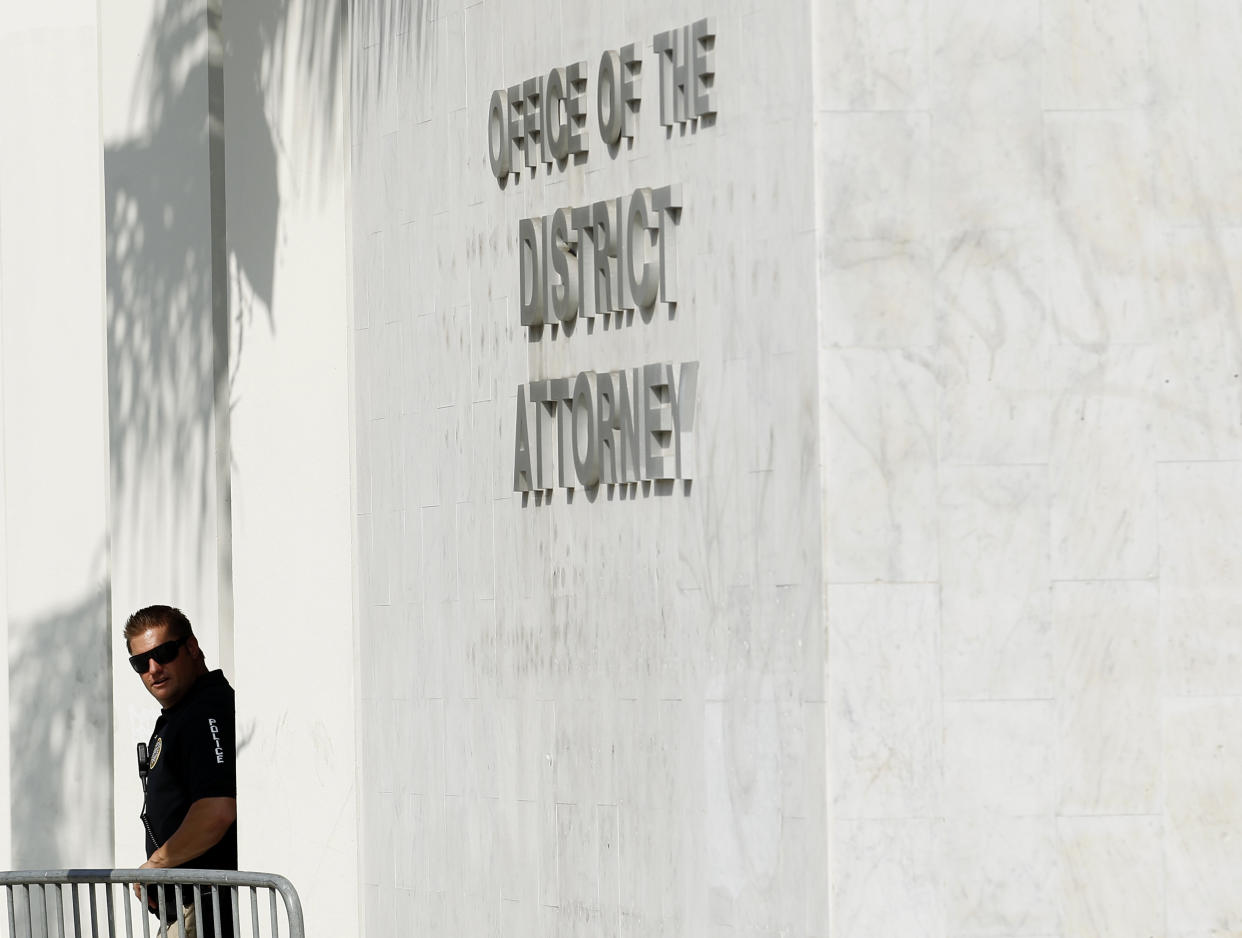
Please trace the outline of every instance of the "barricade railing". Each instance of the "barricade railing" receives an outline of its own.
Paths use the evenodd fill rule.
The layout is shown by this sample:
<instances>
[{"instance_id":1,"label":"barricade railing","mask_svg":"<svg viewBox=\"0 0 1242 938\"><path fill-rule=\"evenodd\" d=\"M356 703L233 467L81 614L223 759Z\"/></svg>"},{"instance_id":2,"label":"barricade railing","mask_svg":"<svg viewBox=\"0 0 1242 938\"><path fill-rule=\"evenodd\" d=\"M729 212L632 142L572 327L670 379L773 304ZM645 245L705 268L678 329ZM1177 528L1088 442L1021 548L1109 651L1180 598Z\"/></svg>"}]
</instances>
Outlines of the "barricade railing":
<instances>
[{"instance_id":1,"label":"barricade railing","mask_svg":"<svg viewBox=\"0 0 1242 938\"><path fill-rule=\"evenodd\" d=\"M276 874L220 870L156 869L71 869L0 872L0 883L7 892L8 934L11 938L155 938L186 935L186 920L192 911L200 938L305 938L301 903L291 882ZM134 885L157 887L144 893L159 907L157 915L148 911L148 901L137 898ZM283 917L278 910L277 895L283 900Z\"/></svg>"}]
</instances>

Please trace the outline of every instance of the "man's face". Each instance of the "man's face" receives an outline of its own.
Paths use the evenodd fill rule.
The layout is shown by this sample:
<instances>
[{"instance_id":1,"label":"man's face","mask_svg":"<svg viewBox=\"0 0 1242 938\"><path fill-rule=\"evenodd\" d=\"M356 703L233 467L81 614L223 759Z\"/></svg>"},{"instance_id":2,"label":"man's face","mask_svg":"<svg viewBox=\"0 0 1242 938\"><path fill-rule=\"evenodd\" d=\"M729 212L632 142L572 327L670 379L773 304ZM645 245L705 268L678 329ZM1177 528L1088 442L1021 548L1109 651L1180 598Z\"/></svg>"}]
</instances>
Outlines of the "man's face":
<instances>
[{"instance_id":1,"label":"man's face","mask_svg":"<svg viewBox=\"0 0 1242 938\"><path fill-rule=\"evenodd\" d=\"M141 673L142 682L155 699L166 709L173 706L185 696L200 674L199 651L195 638L191 636L176 651L176 657L166 664L161 664L152 657L146 663L146 670ZM169 626L159 625L147 629L131 639L129 645L130 656L142 654L174 639Z\"/></svg>"}]
</instances>

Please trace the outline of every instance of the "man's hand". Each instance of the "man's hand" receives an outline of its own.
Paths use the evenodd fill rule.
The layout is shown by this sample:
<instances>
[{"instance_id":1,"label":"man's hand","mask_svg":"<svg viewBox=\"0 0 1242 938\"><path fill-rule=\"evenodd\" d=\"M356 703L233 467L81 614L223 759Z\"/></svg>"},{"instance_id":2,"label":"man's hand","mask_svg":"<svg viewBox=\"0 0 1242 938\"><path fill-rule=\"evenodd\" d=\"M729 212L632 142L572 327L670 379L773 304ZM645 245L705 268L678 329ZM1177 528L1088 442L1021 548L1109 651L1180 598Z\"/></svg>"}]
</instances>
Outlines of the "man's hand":
<instances>
[{"instance_id":1,"label":"man's hand","mask_svg":"<svg viewBox=\"0 0 1242 938\"><path fill-rule=\"evenodd\" d=\"M197 857L221 840L236 817L236 799L227 797L202 798L193 803L178 830L160 847L156 849L140 869L155 868L176 868ZM134 884L135 893L141 900L142 894L141 884Z\"/></svg>"},{"instance_id":2,"label":"man's hand","mask_svg":"<svg viewBox=\"0 0 1242 938\"><path fill-rule=\"evenodd\" d=\"M140 882L133 884L133 890L137 898L141 901L143 898L143 886ZM159 868L158 865L151 860L147 860L138 869ZM152 898L148 903L149 908L156 908L155 902Z\"/></svg>"},{"instance_id":3,"label":"man's hand","mask_svg":"<svg viewBox=\"0 0 1242 938\"><path fill-rule=\"evenodd\" d=\"M144 867L167 868L177 868L199 856L222 839L236 818L236 799L229 797L207 797L193 802L180 826L163 845L154 851Z\"/></svg>"}]
</instances>

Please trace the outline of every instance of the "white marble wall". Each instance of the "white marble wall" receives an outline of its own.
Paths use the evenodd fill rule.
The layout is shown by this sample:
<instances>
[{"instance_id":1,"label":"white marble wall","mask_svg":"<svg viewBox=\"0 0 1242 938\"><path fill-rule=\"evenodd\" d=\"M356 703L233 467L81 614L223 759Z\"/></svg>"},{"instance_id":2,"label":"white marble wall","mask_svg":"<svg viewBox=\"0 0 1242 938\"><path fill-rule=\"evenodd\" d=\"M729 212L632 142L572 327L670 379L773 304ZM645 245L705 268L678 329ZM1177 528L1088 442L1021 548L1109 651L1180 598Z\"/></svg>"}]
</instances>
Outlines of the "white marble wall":
<instances>
[{"instance_id":1,"label":"white marble wall","mask_svg":"<svg viewBox=\"0 0 1242 938\"><path fill-rule=\"evenodd\" d=\"M365 932L542 935L822 934L827 919L823 643L817 429L813 128L809 107L809 11L739 3L517 4L495 0L390 6L377 0L356 6L352 179L362 727L359 755ZM690 491L607 488L524 500L512 491L515 395L520 382L659 361L699 360L698 471ZM529 339L518 324L518 220L555 209L678 182L686 198L676 245L682 292L675 317ZM499 188L487 162L487 107L491 91L579 60L588 61L592 145L586 162ZM666 136L658 121L653 34L715 15L718 122ZM638 139L611 157L595 131L595 73L601 53L632 42L641 48L643 96Z\"/></svg>"},{"instance_id":2,"label":"white marble wall","mask_svg":"<svg viewBox=\"0 0 1242 938\"><path fill-rule=\"evenodd\" d=\"M1217 2L995 4L976 0L898 0L889 4L817 4L816 93L823 473L827 594L832 932L839 936L1208 936L1242 928L1237 890L1240 714L1234 700L1239 642L1237 571L1242 406L1237 285L1238 161L1228 153L1242 131L1231 97L1242 76L1233 49L1242 33L1236 6Z\"/></svg>"}]
</instances>

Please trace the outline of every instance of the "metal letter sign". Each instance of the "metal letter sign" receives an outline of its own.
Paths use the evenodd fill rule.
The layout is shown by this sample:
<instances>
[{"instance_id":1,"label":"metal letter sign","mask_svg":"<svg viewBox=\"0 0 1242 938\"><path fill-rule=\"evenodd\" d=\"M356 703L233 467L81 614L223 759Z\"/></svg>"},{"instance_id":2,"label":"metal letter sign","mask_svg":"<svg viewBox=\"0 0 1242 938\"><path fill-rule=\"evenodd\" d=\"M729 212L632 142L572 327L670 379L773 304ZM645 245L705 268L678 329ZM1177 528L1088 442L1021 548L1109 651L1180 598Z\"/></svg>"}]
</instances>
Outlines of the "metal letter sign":
<instances>
[{"instance_id":1,"label":"metal letter sign","mask_svg":"<svg viewBox=\"0 0 1242 938\"><path fill-rule=\"evenodd\" d=\"M512 488L522 493L693 478L696 470L694 437L700 363L656 361L634 367L531 380L517 387ZM644 311L644 322L658 302L669 306L670 316L678 298L676 236L685 203L680 185L634 188L629 195L594 199L575 206L559 206L545 215L523 218L518 222L519 314L534 343L546 324L568 336L579 317L589 321L584 333L591 336L594 316L604 317L604 329L629 326L634 310ZM543 167L549 173L587 155L587 62L579 61L492 91L486 116L490 170L501 187ZM653 35L658 71L659 122L667 127L715 117L715 23L711 17ZM631 44L602 53L596 75L596 127L611 156L637 136L642 87L640 46Z\"/></svg>"}]
</instances>

